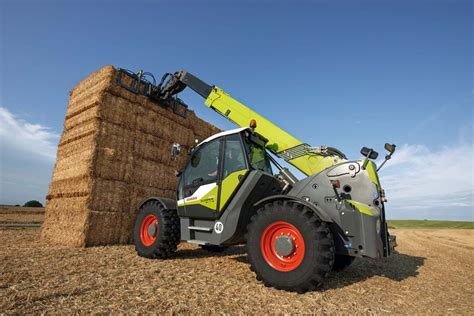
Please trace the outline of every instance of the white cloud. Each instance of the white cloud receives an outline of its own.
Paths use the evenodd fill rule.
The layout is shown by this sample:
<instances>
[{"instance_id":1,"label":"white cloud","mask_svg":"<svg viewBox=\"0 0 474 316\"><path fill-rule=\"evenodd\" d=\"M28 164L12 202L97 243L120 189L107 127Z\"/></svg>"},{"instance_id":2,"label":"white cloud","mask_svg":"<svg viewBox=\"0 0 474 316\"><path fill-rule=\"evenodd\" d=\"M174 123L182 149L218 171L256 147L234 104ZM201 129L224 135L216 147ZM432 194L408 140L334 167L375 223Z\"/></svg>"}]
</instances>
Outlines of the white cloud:
<instances>
[{"instance_id":1,"label":"white cloud","mask_svg":"<svg viewBox=\"0 0 474 316\"><path fill-rule=\"evenodd\" d=\"M17 117L4 107L0 107L0 138L1 150L17 150L25 153L45 158L50 161L54 161L56 156L57 144L59 136L49 128L38 124L33 124Z\"/></svg>"},{"instance_id":2,"label":"white cloud","mask_svg":"<svg viewBox=\"0 0 474 316\"><path fill-rule=\"evenodd\" d=\"M51 176L52 169L55 161L57 143L59 135L46 126L31 123L14 115L7 108L0 107L0 204L22 204L29 200L35 199L44 202Z\"/></svg>"},{"instance_id":3,"label":"white cloud","mask_svg":"<svg viewBox=\"0 0 474 316\"><path fill-rule=\"evenodd\" d=\"M380 173L382 184L385 189L389 202L388 206L398 213L398 217L407 215L415 217L417 211L429 217L429 210L436 210L436 215L442 210L446 219L455 218L473 219L474 209L474 146L470 144L452 144L433 152L423 145L404 145L396 151L391 160L381 169ZM412 214L402 211L411 210Z\"/></svg>"}]
</instances>

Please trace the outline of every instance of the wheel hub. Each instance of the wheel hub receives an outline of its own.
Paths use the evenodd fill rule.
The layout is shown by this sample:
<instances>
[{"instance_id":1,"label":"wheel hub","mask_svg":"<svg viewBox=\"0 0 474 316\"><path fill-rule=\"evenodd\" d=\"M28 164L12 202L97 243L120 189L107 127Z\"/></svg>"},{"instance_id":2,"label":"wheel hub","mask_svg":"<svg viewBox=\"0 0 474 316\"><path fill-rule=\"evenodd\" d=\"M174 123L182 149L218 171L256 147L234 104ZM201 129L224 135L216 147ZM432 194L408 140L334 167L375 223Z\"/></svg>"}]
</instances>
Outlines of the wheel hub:
<instances>
[{"instance_id":1,"label":"wheel hub","mask_svg":"<svg viewBox=\"0 0 474 316\"><path fill-rule=\"evenodd\" d=\"M142 221L140 228L140 238L143 245L147 247L151 246L155 241L157 237L158 233L158 221L157 217L153 214L147 214Z\"/></svg>"},{"instance_id":2,"label":"wheel hub","mask_svg":"<svg viewBox=\"0 0 474 316\"><path fill-rule=\"evenodd\" d=\"M149 225L148 230L148 235L151 236L155 236L157 229L157 225L154 223L153 223Z\"/></svg>"},{"instance_id":3,"label":"wheel hub","mask_svg":"<svg viewBox=\"0 0 474 316\"><path fill-rule=\"evenodd\" d=\"M261 253L266 262L274 269L281 272L288 272L297 269L304 259L305 251L305 245L303 236L297 227L290 223L283 221L276 221L267 226L267 227L262 234L260 242Z\"/></svg>"},{"instance_id":4,"label":"wheel hub","mask_svg":"<svg viewBox=\"0 0 474 316\"><path fill-rule=\"evenodd\" d=\"M276 238L275 243L275 249L278 254L283 257L284 257L288 256L294 252L295 248L293 241L290 237L286 236L280 236Z\"/></svg>"}]
</instances>

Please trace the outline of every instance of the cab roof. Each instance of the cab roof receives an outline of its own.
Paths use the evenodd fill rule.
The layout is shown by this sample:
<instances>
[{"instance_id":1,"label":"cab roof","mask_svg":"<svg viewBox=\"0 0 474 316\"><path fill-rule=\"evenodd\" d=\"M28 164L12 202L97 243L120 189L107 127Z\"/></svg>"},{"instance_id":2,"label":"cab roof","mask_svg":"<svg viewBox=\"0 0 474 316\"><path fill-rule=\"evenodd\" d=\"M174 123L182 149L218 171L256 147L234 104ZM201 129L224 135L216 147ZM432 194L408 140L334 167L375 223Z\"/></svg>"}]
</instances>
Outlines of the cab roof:
<instances>
[{"instance_id":1,"label":"cab roof","mask_svg":"<svg viewBox=\"0 0 474 316\"><path fill-rule=\"evenodd\" d=\"M239 128L221 132L213 135L207 138L198 144L196 147L200 147L202 145L220 137L228 135L236 134L241 132L245 130L250 130L250 128L248 127L241 127L243 128Z\"/></svg>"}]
</instances>

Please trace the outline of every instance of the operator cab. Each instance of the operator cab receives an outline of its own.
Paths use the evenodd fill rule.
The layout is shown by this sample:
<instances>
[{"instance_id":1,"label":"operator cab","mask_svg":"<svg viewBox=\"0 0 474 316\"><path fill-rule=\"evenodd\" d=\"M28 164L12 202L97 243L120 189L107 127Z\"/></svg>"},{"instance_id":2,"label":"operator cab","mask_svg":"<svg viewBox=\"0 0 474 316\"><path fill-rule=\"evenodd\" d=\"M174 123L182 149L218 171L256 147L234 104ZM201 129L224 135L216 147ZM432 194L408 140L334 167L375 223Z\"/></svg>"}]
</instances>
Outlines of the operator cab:
<instances>
[{"instance_id":1,"label":"operator cab","mask_svg":"<svg viewBox=\"0 0 474 316\"><path fill-rule=\"evenodd\" d=\"M248 128L240 128L213 135L200 143L191 151L189 160L180 177L177 194L178 214L187 217L213 219L218 218L225 209L250 171L259 170L272 176L273 174L269 157L265 149L265 140L255 134Z\"/></svg>"}]
</instances>

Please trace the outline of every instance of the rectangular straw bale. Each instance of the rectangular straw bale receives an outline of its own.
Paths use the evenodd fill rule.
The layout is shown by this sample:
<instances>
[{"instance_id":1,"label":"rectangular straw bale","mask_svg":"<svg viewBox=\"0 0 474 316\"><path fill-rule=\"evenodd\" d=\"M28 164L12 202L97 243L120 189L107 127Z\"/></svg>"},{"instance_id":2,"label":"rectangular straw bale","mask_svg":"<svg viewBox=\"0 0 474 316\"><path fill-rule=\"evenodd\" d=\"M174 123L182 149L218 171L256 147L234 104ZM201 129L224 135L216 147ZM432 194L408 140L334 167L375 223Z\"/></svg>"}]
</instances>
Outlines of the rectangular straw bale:
<instances>
[{"instance_id":1,"label":"rectangular straw bale","mask_svg":"<svg viewBox=\"0 0 474 316\"><path fill-rule=\"evenodd\" d=\"M76 115L74 115L68 118L67 119L64 124L64 127L66 131L71 129L79 125L84 124L90 121L95 119L99 119L99 115L98 111L100 103L96 103L98 104L95 104L91 107Z\"/></svg>"},{"instance_id":2,"label":"rectangular straw bale","mask_svg":"<svg viewBox=\"0 0 474 316\"><path fill-rule=\"evenodd\" d=\"M70 101L66 113L66 122L72 118L79 115L84 112L102 103L102 100L104 96L104 93L108 87L113 81L113 77L108 77L96 85L90 90L75 96L73 94L70 98Z\"/></svg>"},{"instance_id":3,"label":"rectangular straw bale","mask_svg":"<svg viewBox=\"0 0 474 316\"><path fill-rule=\"evenodd\" d=\"M105 245L121 243L128 243L132 242L133 238L132 234L133 232L134 216L128 213L107 212L91 210L89 214L88 221L86 228L86 235L87 237L85 246L90 246Z\"/></svg>"},{"instance_id":4,"label":"rectangular straw bale","mask_svg":"<svg viewBox=\"0 0 474 316\"><path fill-rule=\"evenodd\" d=\"M131 242L134 222L140 203L150 197L162 197L175 198L177 182L175 171L183 168L188 158L186 152L194 143L195 138L201 140L221 130L198 118L193 111L188 111L186 119L174 113L172 109L163 107L144 96L137 95L119 86L116 81L117 71L111 66L106 66L80 82L71 92L62 135L59 143L57 158L47 198L45 221L42 230L42 238L47 241L73 246L89 246ZM171 161L170 156L172 143L181 143L183 152L176 161Z\"/></svg>"},{"instance_id":5,"label":"rectangular straw bale","mask_svg":"<svg viewBox=\"0 0 474 316\"><path fill-rule=\"evenodd\" d=\"M135 133L134 151L136 156L145 159L152 160L158 163L163 163L168 160L172 143L170 140L166 140L162 138L153 135L140 132ZM165 154L163 148L167 148L170 150Z\"/></svg>"},{"instance_id":6,"label":"rectangular straw bale","mask_svg":"<svg viewBox=\"0 0 474 316\"><path fill-rule=\"evenodd\" d=\"M135 130L122 125L117 125L117 124L105 121L102 121L98 130L97 146L105 148L112 148L124 151L132 151L134 143Z\"/></svg>"},{"instance_id":7,"label":"rectangular straw bale","mask_svg":"<svg viewBox=\"0 0 474 316\"><path fill-rule=\"evenodd\" d=\"M151 160L143 159L136 159L134 162L133 179L133 183L137 183L146 186L159 188L164 189L176 189L176 186L173 187L174 182L172 182L174 176L174 171L168 166Z\"/></svg>"},{"instance_id":8,"label":"rectangular straw bale","mask_svg":"<svg viewBox=\"0 0 474 316\"><path fill-rule=\"evenodd\" d=\"M62 135L60 144L63 145L88 136L88 135L93 134L97 132L100 126L100 119L96 117L89 120L78 123L80 124L75 124L68 128L66 126Z\"/></svg>"},{"instance_id":9,"label":"rectangular straw bale","mask_svg":"<svg viewBox=\"0 0 474 316\"><path fill-rule=\"evenodd\" d=\"M82 96L95 93L98 91L94 87L101 83L108 86L115 75L116 71L113 66L109 65L104 67L93 73L83 80L76 85L70 92L70 98L69 103L73 104ZM108 84L104 84L104 82L109 82Z\"/></svg>"},{"instance_id":10,"label":"rectangular straw bale","mask_svg":"<svg viewBox=\"0 0 474 316\"><path fill-rule=\"evenodd\" d=\"M52 198L48 199L47 208L45 214L44 223L42 227L41 236L42 240L47 242L65 245L73 247L81 247L85 246L86 234L85 228L87 221L88 214L87 205L87 196L83 197L66 197Z\"/></svg>"},{"instance_id":11,"label":"rectangular straw bale","mask_svg":"<svg viewBox=\"0 0 474 316\"><path fill-rule=\"evenodd\" d=\"M98 116L98 107L101 103L104 97L103 93L99 93L101 94L91 95L86 98L86 97L79 102L77 102L73 108L72 104L68 109L66 113L65 124L65 130L69 129L80 123L79 119L83 121L87 121L87 120Z\"/></svg>"},{"instance_id":12,"label":"rectangular straw bale","mask_svg":"<svg viewBox=\"0 0 474 316\"><path fill-rule=\"evenodd\" d=\"M89 193L91 189L92 183L92 179L89 175L85 174L74 177L70 177L65 179L58 179L58 177L54 177L54 181L50 183L48 196L52 196L63 195L65 194L70 196L75 193Z\"/></svg>"},{"instance_id":13,"label":"rectangular straw bale","mask_svg":"<svg viewBox=\"0 0 474 316\"><path fill-rule=\"evenodd\" d=\"M75 139L72 141L59 144L57 154L57 158L58 160L72 156L72 155L76 155L88 150L92 150L96 145L97 141L96 140L96 131L92 132L94 133L84 134L83 138L82 135L79 142L79 139Z\"/></svg>"},{"instance_id":14,"label":"rectangular straw bale","mask_svg":"<svg viewBox=\"0 0 474 316\"><path fill-rule=\"evenodd\" d=\"M138 114L146 115L162 117L172 120L176 123L190 129L191 125L187 117L182 117L174 113L171 109L162 107L155 102L143 96L140 96L133 93L124 89L117 85L112 85L107 88L107 92L125 99L132 103L135 107L135 110L138 111ZM193 113L191 110L189 113Z\"/></svg>"},{"instance_id":15,"label":"rectangular straw bale","mask_svg":"<svg viewBox=\"0 0 474 316\"><path fill-rule=\"evenodd\" d=\"M114 66L108 65L98 70L79 82L74 88L70 90L71 101L75 101L73 99L82 93L86 93L91 90L93 86L104 79L114 75L115 71Z\"/></svg>"},{"instance_id":16,"label":"rectangular straw bale","mask_svg":"<svg viewBox=\"0 0 474 316\"><path fill-rule=\"evenodd\" d=\"M148 113L139 113L138 118L138 129L142 132L152 135L158 135L162 138L167 139L171 139L174 133L173 126L174 121L171 120L163 116L161 116L157 113L153 111L149 111Z\"/></svg>"},{"instance_id":17,"label":"rectangular straw bale","mask_svg":"<svg viewBox=\"0 0 474 316\"><path fill-rule=\"evenodd\" d=\"M128 182L130 182L133 165L132 165L134 157L134 145L135 141L133 135L133 130L116 124L103 121L98 134L98 141L95 149L96 153L93 163L95 176L98 177Z\"/></svg>"},{"instance_id":18,"label":"rectangular straw bale","mask_svg":"<svg viewBox=\"0 0 474 316\"><path fill-rule=\"evenodd\" d=\"M195 139L198 139L198 141L201 141L213 134L219 133L221 130L197 117L193 111L189 111L187 118L189 119L190 123L190 127L193 133Z\"/></svg>"},{"instance_id":19,"label":"rectangular straw bale","mask_svg":"<svg viewBox=\"0 0 474 316\"><path fill-rule=\"evenodd\" d=\"M101 179L96 177L93 181L90 196L89 208L98 211L121 212L128 212L130 201L130 191L127 183L121 181Z\"/></svg>"},{"instance_id":20,"label":"rectangular straw bale","mask_svg":"<svg viewBox=\"0 0 474 316\"><path fill-rule=\"evenodd\" d=\"M78 153L95 147L97 143L97 135L100 130L90 130L92 131L85 132L75 137L67 137L67 135L63 135L62 139L58 145L59 154L63 154L65 158L72 154Z\"/></svg>"},{"instance_id":21,"label":"rectangular straw bale","mask_svg":"<svg viewBox=\"0 0 474 316\"><path fill-rule=\"evenodd\" d=\"M106 92L103 96L103 104L108 106L100 106L100 116L103 121L114 124L123 126L132 130L136 130L137 119L137 115L136 106L130 102L126 99Z\"/></svg>"},{"instance_id":22,"label":"rectangular straw bale","mask_svg":"<svg viewBox=\"0 0 474 316\"><path fill-rule=\"evenodd\" d=\"M88 107L84 103L91 102L87 100L93 99L100 98L102 92L106 90L110 85L113 80L112 74L110 74L106 77L103 77L100 81L96 81L88 90L82 90L78 91L77 90L75 94L71 94L70 99L69 105L67 111L67 115L74 113Z\"/></svg>"},{"instance_id":23,"label":"rectangular straw bale","mask_svg":"<svg viewBox=\"0 0 474 316\"><path fill-rule=\"evenodd\" d=\"M102 148L97 148L97 154L94 163L94 167L93 171L95 177L126 182L130 182L132 174L133 164L133 155L130 154L130 152L124 152L116 149L110 148L104 148L100 147Z\"/></svg>"},{"instance_id":24,"label":"rectangular straw bale","mask_svg":"<svg viewBox=\"0 0 474 316\"><path fill-rule=\"evenodd\" d=\"M75 177L83 175L90 173L91 168L91 164L95 150L95 149L87 147L86 149L80 152L77 152L61 159L56 162L54 169L53 177L52 181L57 180Z\"/></svg>"}]
</instances>

